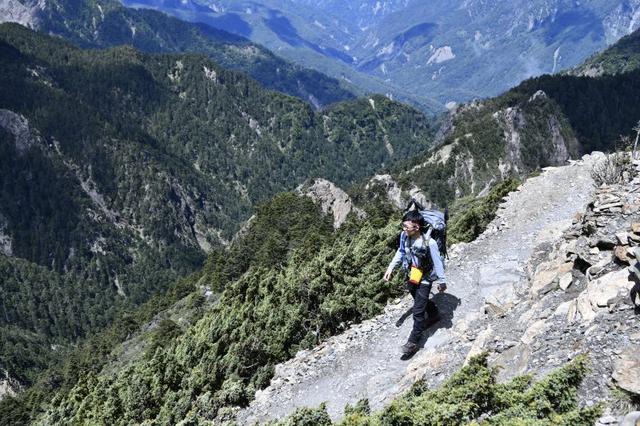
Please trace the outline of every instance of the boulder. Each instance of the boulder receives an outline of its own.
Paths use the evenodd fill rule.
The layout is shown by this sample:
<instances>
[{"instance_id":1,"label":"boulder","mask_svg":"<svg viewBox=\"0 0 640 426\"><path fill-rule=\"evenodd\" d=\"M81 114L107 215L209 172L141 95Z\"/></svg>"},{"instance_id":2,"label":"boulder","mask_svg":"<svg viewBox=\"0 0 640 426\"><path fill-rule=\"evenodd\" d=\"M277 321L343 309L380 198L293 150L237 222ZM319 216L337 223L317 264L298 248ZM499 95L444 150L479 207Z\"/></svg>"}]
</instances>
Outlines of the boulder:
<instances>
[{"instance_id":1,"label":"boulder","mask_svg":"<svg viewBox=\"0 0 640 426\"><path fill-rule=\"evenodd\" d=\"M584 214L579 212L575 214L572 220L572 223L575 224L579 223L583 220Z\"/></svg>"},{"instance_id":2,"label":"boulder","mask_svg":"<svg viewBox=\"0 0 640 426\"><path fill-rule=\"evenodd\" d=\"M587 288L577 297L577 307L584 321L589 321L593 320L598 312L607 307L616 301L623 291L626 295L632 287L634 283L628 280L629 274L627 268L622 270L611 272L599 278L588 283Z\"/></svg>"},{"instance_id":3,"label":"boulder","mask_svg":"<svg viewBox=\"0 0 640 426\"><path fill-rule=\"evenodd\" d=\"M577 240L574 239L574 240L569 241L564 249L568 258L570 255L579 253L578 252L577 249Z\"/></svg>"},{"instance_id":4,"label":"boulder","mask_svg":"<svg viewBox=\"0 0 640 426\"><path fill-rule=\"evenodd\" d=\"M568 315L572 305L574 304L574 301L566 301L559 305L555 310L553 314L553 316L564 316Z\"/></svg>"},{"instance_id":5,"label":"boulder","mask_svg":"<svg viewBox=\"0 0 640 426\"><path fill-rule=\"evenodd\" d=\"M564 291L566 291L571 285L573 281L573 276L571 272L567 272L561 276L559 280L559 287Z\"/></svg>"},{"instance_id":6,"label":"boulder","mask_svg":"<svg viewBox=\"0 0 640 426\"><path fill-rule=\"evenodd\" d=\"M499 367L497 379L502 382L526 373L529 361L531 357L531 350L528 345L518 344L503 352L491 363Z\"/></svg>"},{"instance_id":7,"label":"boulder","mask_svg":"<svg viewBox=\"0 0 640 426\"><path fill-rule=\"evenodd\" d=\"M467 364L471 358L483 352L486 343L491 336L493 332L491 325L489 325L486 329L479 333L477 337L474 341L467 355L465 360L465 364Z\"/></svg>"},{"instance_id":8,"label":"boulder","mask_svg":"<svg viewBox=\"0 0 640 426\"><path fill-rule=\"evenodd\" d=\"M640 395L640 352L634 348L629 348L622 353L617 361L615 362L612 377L618 387L628 392L638 395Z\"/></svg>"},{"instance_id":9,"label":"boulder","mask_svg":"<svg viewBox=\"0 0 640 426\"><path fill-rule=\"evenodd\" d=\"M521 338L521 342L529 346L533 341L535 337L541 334L548 329L548 325L546 320L538 320L529 327L525 332Z\"/></svg>"},{"instance_id":10,"label":"boulder","mask_svg":"<svg viewBox=\"0 0 640 426\"><path fill-rule=\"evenodd\" d=\"M629 413L623 418L621 424L620 422L620 426L638 426L640 423L640 411L635 411L630 413Z\"/></svg>"},{"instance_id":11,"label":"boulder","mask_svg":"<svg viewBox=\"0 0 640 426\"><path fill-rule=\"evenodd\" d=\"M542 294L545 294L557 288L559 284L559 278L569 273L570 274L574 266L574 262L567 262L561 263L561 259L557 259L541 264L536 270L536 272L531 282L531 286L529 292L532 297L536 297Z\"/></svg>"},{"instance_id":12,"label":"boulder","mask_svg":"<svg viewBox=\"0 0 640 426\"><path fill-rule=\"evenodd\" d=\"M620 263L629 264L630 262L628 255L627 247L623 246L616 246L614 250L614 255L615 257Z\"/></svg>"},{"instance_id":13,"label":"boulder","mask_svg":"<svg viewBox=\"0 0 640 426\"><path fill-rule=\"evenodd\" d=\"M640 234L640 223L636 222L631 225L631 230L636 234Z\"/></svg>"},{"instance_id":14,"label":"boulder","mask_svg":"<svg viewBox=\"0 0 640 426\"><path fill-rule=\"evenodd\" d=\"M614 234L621 245L627 245L629 244L628 237L628 233L626 232L622 232Z\"/></svg>"}]
</instances>

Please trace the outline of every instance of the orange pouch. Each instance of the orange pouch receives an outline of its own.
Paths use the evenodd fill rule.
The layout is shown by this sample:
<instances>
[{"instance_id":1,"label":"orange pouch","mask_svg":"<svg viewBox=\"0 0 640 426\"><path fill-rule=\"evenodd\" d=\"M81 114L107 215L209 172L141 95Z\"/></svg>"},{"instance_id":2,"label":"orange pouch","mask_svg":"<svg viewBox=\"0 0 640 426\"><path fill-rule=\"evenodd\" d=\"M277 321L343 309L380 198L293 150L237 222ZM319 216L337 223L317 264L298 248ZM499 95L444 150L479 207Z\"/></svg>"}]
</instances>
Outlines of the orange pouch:
<instances>
[{"instance_id":1,"label":"orange pouch","mask_svg":"<svg viewBox=\"0 0 640 426\"><path fill-rule=\"evenodd\" d=\"M409 282L416 285L420 284L423 274L422 270L412 265L410 270L409 277Z\"/></svg>"}]
</instances>

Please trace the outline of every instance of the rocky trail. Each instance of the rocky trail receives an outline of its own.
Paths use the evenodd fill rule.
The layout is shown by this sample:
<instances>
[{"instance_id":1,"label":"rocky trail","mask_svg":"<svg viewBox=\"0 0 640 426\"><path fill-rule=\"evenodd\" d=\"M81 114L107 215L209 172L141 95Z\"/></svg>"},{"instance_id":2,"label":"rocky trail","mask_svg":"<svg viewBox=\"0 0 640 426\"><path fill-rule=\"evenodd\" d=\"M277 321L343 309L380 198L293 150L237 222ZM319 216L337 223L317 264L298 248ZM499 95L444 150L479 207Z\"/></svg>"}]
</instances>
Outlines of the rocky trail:
<instances>
[{"instance_id":1,"label":"rocky trail","mask_svg":"<svg viewBox=\"0 0 640 426\"><path fill-rule=\"evenodd\" d=\"M375 318L354 326L344 333L329 339L316 348L298 353L295 358L278 366L269 387L257 393L251 405L238 413L238 421L244 425L285 417L299 407L314 407L324 402L332 419L341 418L345 406L367 397L372 410L378 410L421 378L435 386L455 371L472 355L486 349L492 351L492 361L507 364L503 377L522 373L535 359L534 339L546 330L545 315L526 317L527 326L537 323L537 328L523 327L513 317L514 313L521 315L523 311L545 311L538 305L533 310L529 290L532 266L540 263L552 252L575 221L576 213L583 212L594 196L595 189L591 175L592 166L603 154L594 154L565 166L545 169L541 174L526 181L520 189L507 197L487 230L473 243L456 245L451 251L447 267L448 293L433 295L443 315L443 319L428 331L421 350L408 360L402 360L399 350L411 330L412 320L410 314L402 324L397 324L411 305L410 295L388 305L384 313ZM561 364L569 354L564 354L548 366ZM557 288L558 279L555 275L548 280ZM394 280L394 285L400 285L400 280ZM564 305L562 313L570 309Z\"/></svg>"}]
</instances>

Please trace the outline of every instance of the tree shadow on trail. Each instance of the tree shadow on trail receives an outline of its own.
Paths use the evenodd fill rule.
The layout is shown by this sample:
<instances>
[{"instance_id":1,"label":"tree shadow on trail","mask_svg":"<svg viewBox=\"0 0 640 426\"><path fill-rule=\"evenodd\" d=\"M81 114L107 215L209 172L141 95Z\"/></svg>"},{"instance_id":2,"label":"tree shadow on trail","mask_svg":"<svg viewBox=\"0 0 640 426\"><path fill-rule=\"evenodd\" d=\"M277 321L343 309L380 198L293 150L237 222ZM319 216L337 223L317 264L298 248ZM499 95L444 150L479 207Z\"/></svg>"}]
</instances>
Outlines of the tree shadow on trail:
<instances>
[{"instance_id":1,"label":"tree shadow on trail","mask_svg":"<svg viewBox=\"0 0 640 426\"><path fill-rule=\"evenodd\" d=\"M427 329L418 343L416 352L406 355L402 355L401 360L407 360L414 356L417 351L423 348L430 337L434 335L439 329L448 329L452 327L453 323L453 318L455 310L461 305L461 299L449 293L440 293L438 292L432 296L431 300L435 303L438 308L440 315L440 320L436 323L427 328ZM408 318L412 316L412 311L410 309L402 315L400 319L396 322L396 326L398 327Z\"/></svg>"}]
</instances>

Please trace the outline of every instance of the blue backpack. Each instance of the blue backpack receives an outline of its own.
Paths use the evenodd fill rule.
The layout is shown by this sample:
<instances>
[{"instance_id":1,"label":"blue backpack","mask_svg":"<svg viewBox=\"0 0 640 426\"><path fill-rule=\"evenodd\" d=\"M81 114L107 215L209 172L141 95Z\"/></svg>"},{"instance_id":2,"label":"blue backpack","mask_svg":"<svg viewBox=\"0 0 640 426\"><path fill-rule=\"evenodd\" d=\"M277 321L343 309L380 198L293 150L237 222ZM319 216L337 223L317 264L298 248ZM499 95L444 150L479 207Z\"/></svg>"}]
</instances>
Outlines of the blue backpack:
<instances>
[{"instance_id":1,"label":"blue backpack","mask_svg":"<svg viewBox=\"0 0 640 426\"><path fill-rule=\"evenodd\" d=\"M412 198L408 204L405 212L414 209L418 211L422 216L425 222L425 228L420 231L424 234L430 229L431 229L430 237L434 239L438 245L439 251L442 258L448 258L447 249L447 241L446 232L449 215L448 214L448 208L445 208L444 212L433 209L426 209L418 202Z\"/></svg>"}]
</instances>

